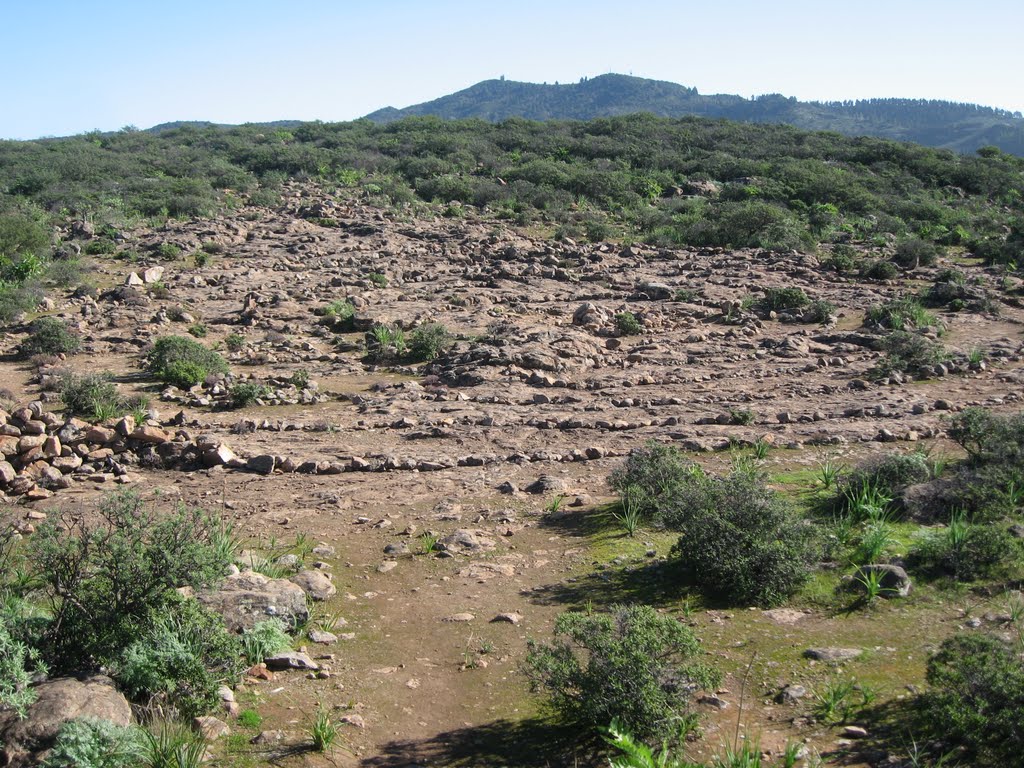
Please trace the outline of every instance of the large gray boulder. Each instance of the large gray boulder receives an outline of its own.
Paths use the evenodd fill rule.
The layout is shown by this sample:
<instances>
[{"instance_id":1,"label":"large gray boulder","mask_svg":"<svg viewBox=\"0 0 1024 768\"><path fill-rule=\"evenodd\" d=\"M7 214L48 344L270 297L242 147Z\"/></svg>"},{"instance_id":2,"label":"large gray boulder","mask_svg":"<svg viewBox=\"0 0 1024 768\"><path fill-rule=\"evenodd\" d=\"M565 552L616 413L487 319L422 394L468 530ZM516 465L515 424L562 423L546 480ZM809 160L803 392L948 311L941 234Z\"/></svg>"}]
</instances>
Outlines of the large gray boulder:
<instances>
[{"instance_id":1,"label":"large gray boulder","mask_svg":"<svg viewBox=\"0 0 1024 768\"><path fill-rule=\"evenodd\" d=\"M196 595L200 602L223 616L225 624L231 631L239 631L253 626L256 622L276 616L291 625L306 621L309 616L305 593L301 587L285 579L272 579L254 571L248 570L226 578L219 588Z\"/></svg>"},{"instance_id":2,"label":"large gray boulder","mask_svg":"<svg viewBox=\"0 0 1024 768\"><path fill-rule=\"evenodd\" d=\"M23 720L12 712L0 713L0 743L4 744L0 756L0 764L9 768L21 768L39 764L46 751L50 749L63 723L71 720L85 717L108 721L120 726L128 726L132 721L131 707L123 695L115 689L112 681L107 676L98 675L84 679L62 678L50 680L35 686L37 697Z\"/></svg>"}]
</instances>

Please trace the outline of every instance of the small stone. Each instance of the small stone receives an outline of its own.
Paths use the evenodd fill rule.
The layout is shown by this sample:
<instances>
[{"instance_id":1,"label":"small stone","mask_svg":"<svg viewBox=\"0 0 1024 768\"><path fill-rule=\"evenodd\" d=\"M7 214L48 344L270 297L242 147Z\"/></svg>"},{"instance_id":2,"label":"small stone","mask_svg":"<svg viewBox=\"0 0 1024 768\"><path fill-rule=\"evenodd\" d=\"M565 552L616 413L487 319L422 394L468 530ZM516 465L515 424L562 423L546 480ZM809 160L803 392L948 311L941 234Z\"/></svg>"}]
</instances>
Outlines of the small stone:
<instances>
[{"instance_id":1,"label":"small stone","mask_svg":"<svg viewBox=\"0 0 1024 768\"><path fill-rule=\"evenodd\" d=\"M212 716L201 716L193 719L193 727L207 740L212 741L230 734L230 728L224 721Z\"/></svg>"},{"instance_id":2,"label":"small stone","mask_svg":"<svg viewBox=\"0 0 1024 768\"><path fill-rule=\"evenodd\" d=\"M328 645L337 642L338 638L335 634L324 630L314 629L309 632L309 637L312 642L317 644Z\"/></svg>"},{"instance_id":3,"label":"small stone","mask_svg":"<svg viewBox=\"0 0 1024 768\"><path fill-rule=\"evenodd\" d=\"M513 625L517 625L522 621L523 617L522 615L514 612L498 613L491 621L491 623L509 623Z\"/></svg>"},{"instance_id":4,"label":"small stone","mask_svg":"<svg viewBox=\"0 0 1024 768\"><path fill-rule=\"evenodd\" d=\"M849 725L842 729L841 734L843 737L852 738L866 738L868 734L867 730L861 726Z\"/></svg>"},{"instance_id":5,"label":"small stone","mask_svg":"<svg viewBox=\"0 0 1024 768\"><path fill-rule=\"evenodd\" d=\"M286 651L269 657L265 659L265 663L268 669L274 671L279 671L291 669L308 670L318 671L321 666L305 653L300 651Z\"/></svg>"}]
</instances>

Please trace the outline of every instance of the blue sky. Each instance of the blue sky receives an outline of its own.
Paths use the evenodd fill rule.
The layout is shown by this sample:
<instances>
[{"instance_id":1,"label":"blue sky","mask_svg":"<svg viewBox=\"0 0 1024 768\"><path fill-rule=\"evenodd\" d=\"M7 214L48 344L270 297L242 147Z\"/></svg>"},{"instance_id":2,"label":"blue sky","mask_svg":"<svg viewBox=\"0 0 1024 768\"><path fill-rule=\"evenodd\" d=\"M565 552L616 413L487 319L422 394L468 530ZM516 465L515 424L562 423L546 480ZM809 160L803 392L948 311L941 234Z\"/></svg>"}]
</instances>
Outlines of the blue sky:
<instances>
[{"instance_id":1,"label":"blue sky","mask_svg":"<svg viewBox=\"0 0 1024 768\"><path fill-rule=\"evenodd\" d=\"M570 82L612 71L696 86L701 93L782 94L803 99L833 100L893 96L950 99L1024 111L1024 44L1024 2L1005 0L897 0L848 3L724 1L608 2L604 0L488 3L457 0L293 1L175 0L171 2L64 0L0 0L0 138L31 138L192 119L232 123L281 119L350 120L387 105L400 107L445 95L484 79L499 77L536 82Z\"/></svg>"}]
</instances>

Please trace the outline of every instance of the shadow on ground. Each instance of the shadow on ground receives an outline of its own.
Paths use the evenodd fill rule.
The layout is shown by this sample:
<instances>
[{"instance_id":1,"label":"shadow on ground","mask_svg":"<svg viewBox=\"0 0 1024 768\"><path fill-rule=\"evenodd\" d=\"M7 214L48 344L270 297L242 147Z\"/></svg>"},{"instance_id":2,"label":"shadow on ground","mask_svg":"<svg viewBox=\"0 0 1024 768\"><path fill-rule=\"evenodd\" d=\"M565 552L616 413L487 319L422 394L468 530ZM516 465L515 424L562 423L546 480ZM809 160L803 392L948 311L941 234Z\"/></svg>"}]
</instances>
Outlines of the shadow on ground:
<instances>
[{"instance_id":1,"label":"shadow on ground","mask_svg":"<svg viewBox=\"0 0 1024 768\"><path fill-rule=\"evenodd\" d=\"M602 747L595 739L581 744L579 730L536 718L521 721L499 720L487 724L445 732L424 740L394 740L381 746L379 755L361 761L360 768L408 768L437 765L465 768L493 768L498 765L507 768L552 768L570 765L585 768L602 764Z\"/></svg>"}]
</instances>

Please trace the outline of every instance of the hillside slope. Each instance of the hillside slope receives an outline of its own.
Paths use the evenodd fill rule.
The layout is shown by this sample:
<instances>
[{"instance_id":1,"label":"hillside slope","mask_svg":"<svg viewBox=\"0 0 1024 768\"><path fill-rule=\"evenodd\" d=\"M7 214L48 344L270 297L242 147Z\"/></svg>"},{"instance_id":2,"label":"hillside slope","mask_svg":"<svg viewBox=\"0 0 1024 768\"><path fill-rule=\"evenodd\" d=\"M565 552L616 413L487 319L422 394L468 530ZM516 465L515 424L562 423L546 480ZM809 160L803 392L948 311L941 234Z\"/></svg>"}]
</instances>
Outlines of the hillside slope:
<instances>
[{"instance_id":1,"label":"hillside slope","mask_svg":"<svg viewBox=\"0 0 1024 768\"><path fill-rule=\"evenodd\" d=\"M750 122L783 123L810 130L831 130L850 135L865 135L908 141L969 153L989 144L1011 154L1024 155L1024 120L1019 114L971 104L909 99L879 99L851 102L804 102L774 94L748 99L734 95L702 95L695 89L672 83L622 75L609 74L571 84L540 84L498 80L484 81L456 93L402 109L388 107L366 115L373 122L386 123L410 116L432 115L449 119L474 118L498 122L514 116L537 120L574 119L581 120L643 112L665 117L700 116Z\"/></svg>"}]
</instances>

